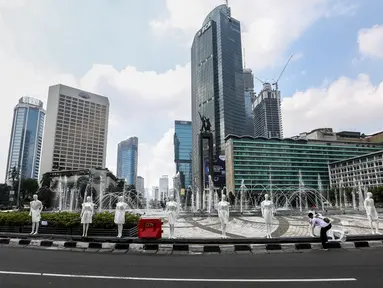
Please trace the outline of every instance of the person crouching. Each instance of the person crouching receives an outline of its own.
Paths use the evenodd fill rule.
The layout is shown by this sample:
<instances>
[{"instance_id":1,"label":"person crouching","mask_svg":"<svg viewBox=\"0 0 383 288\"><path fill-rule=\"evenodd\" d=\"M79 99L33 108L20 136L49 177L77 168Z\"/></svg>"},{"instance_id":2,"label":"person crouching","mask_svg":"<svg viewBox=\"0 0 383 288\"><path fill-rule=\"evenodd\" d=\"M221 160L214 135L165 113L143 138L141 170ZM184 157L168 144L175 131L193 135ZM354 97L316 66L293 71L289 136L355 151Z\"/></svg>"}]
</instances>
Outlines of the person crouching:
<instances>
[{"instance_id":1,"label":"person crouching","mask_svg":"<svg viewBox=\"0 0 383 288\"><path fill-rule=\"evenodd\" d=\"M327 231L330 230L332 226L329 219L328 218L324 218L324 219L314 217L313 213L309 213L308 216L310 219L310 221L312 229L312 235L314 235L314 228L316 227L320 227L320 237L323 249L326 250L327 250L328 237L327 236Z\"/></svg>"}]
</instances>

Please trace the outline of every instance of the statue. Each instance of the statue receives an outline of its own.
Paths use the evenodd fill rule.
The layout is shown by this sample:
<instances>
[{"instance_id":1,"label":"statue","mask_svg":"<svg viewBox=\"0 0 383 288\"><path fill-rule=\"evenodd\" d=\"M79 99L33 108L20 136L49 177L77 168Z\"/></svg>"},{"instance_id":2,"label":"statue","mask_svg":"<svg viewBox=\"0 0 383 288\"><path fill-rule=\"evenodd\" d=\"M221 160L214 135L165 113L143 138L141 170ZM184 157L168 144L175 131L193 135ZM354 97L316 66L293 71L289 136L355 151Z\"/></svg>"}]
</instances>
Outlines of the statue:
<instances>
[{"instance_id":1,"label":"statue","mask_svg":"<svg viewBox=\"0 0 383 288\"><path fill-rule=\"evenodd\" d=\"M91 197L89 196L86 197L86 202L82 204L82 210L80 216L81 220L81 224L83 224L83 233L82 237L87 237L89 226L92 222L92 218L94 213L94 205L91 201Z\"/></svg>"},{"instance_id":2,"label":"statue","mask_svg":"<svg viewBox=\"0 0 383 288\"><path fill-rule=\"evenodd\" d=\"M125 215L128 204L124 202L124 198L125 197L121 196L119 197L118 198L118 202L116 205L115 212L114 223L117 224L118 228L118 233L117 237L120 238L122 237L123 226L125 223Z\"/></svg>"},{"instance_id":3,"label":"statue","mask_svg":"<svg viewBox=\"0 0 383 288\"><path fill-rule=\"evenodd\" d=\"M206 117L201 115L200 112L198 112L201 120L202 124L200 131L202 133L206 132L210 132L211 130L211 124L210 119Z\"/></svg>"},{"instance_id":4,"label":"statue","mask_svg":"<svg viewBox=\"0 0 383 288\"><path fill-rule=\"evenodd\" d=\"M372 234L382 234L380 233L379 232L379 219L378 214L375 207L374 203L374 199L371 197L373 196L371 192L368 192L367 195L366 199L364 201L364 207L366 211L367 217L367 218L369 221ZM373 222L377 223L376 224L376 231L374 232Z\"/></svg>"},{"instance_id":5,"label":"statue","mask_svg":"<svg viewBox=\"0 0 383 288\"><path fill-rule=\"evenodd\" d=\"M226 229L227 225L229 222L229 207L230 205L227 199L226 195L222 194L222 198L221 200L218 204L218 215L221 222L222 236L222 238L227 238L226 233Z\"/></svg>"},{"instance_id":6,"label":"statue","mask_svg":"<svg viewBox=\"0 0 383 288\"><path fill-rule=\"evenodd\" d=\"M170 197L169 195L169 200L166 204L166 212L170 229L170 237L168 238L175 239L174 232L175 228L175 224L177 220L178 208L178 203L174 201L174 197L171 195Z\"/></svg>"},{"instance_id":7,"label":"statue","mask_svg":"<svg viewBox=\"0 0 383 288\"><path fill-rule=\"evenodd\" d=\"M271 229L273 217L275 213L275 207L272 201L270 200L269 199L269 195L267 194L265 194L265 200L261 202L261 209L262 215L265 221L266 227L266 238L272 238L271 233Z\"/></svg>"},{"instance_id":8,"label":"statue","mask_svg":"<svg viewBox=\"0 0 383 288\"><path fill-rule=\"evenodd\" d=\"M30 234L36 235L38 234L39 224L39 223L41 219L41 212L43 208L42 202L38 200L38 196L36 195L37 194L33 195L33 201L30 202L30 211L29 216L31 216L32 220L32 230Z\"/></svg>"}]
</instances>

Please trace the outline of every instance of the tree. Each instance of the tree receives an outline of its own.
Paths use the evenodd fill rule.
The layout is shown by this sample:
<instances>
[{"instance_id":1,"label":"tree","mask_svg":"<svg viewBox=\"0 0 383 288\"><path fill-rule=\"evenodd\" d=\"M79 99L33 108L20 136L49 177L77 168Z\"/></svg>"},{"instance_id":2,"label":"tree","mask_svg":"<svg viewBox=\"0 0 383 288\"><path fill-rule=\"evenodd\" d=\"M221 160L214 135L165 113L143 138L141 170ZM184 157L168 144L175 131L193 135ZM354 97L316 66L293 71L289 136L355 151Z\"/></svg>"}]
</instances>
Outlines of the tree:
<instances>
[{"instance_id":1,"label":"tree","mask_svg":"<svg viewBox=\"0 0 383 288\"><path fill-rule=\"evenodd\" d=\"M41 187L48 187L48 189L51 185L52 179L48 174L49 173L45 173L42 177L40 184L41 184Z\"/></svg>"},{"instance_id":2,"label":"tree","mask_svg":"<svg viewBox=\"0 0 383 288\"><path fill-rule=\"evenodd\" d=\"M43 206L47 208L51 208L53 203L53 192L51 191L49 187L43 186L45 187L41 187L38 191L38 195L39 199L43 204Z\"/></svg>"},{"instance_id":3,"label":"tree","mask_svg":"<svg viewBox=\"0 0 383 288\"><path fill-rule=\"evenodd\" d=\"M33 199L32 198L32 195L36 194L39 188L39 185L37 180L36 179L29 178L25 179L21 179L21 186L19 198L20 200L20 207L23 207L24 201ZM18 182L17 180L17 184L18 186Z\"/></svg>"}]
</instances>

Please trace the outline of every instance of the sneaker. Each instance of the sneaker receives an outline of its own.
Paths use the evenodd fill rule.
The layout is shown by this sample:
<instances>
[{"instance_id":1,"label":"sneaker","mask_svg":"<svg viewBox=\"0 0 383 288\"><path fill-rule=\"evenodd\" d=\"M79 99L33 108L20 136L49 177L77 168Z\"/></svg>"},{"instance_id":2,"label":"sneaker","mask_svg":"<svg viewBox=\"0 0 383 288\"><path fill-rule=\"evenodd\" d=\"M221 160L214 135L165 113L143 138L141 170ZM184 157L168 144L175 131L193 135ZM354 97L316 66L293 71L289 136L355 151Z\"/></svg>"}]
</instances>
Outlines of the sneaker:
<instances>
[{"instance_id":1,"label":"sneaker","mask_svg":"<svg viewBox=\"0 0 383 288\"><path fill-rule=\"evenodd\" d=\"M322 248L322 251L328 251L328 249L326 248Z\"/></svg>"}]
</instances>

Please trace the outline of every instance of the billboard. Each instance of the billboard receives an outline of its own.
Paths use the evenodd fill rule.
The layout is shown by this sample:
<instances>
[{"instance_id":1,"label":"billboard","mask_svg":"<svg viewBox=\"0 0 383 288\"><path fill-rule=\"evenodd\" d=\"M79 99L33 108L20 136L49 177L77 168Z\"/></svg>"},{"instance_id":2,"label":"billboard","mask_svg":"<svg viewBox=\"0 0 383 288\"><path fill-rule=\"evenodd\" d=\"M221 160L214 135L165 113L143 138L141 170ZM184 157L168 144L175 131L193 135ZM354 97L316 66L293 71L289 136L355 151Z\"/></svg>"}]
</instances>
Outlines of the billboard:
<instances>
[{"instance_id":1,"label":"billboard","mask_svg":"<svg viewBox=\"0 0 383 288\"><path fill-rule=\"evenodd\" d=\"M214 186L223 188L226 184L226 180L225 161L225 156L221 154L218 158L217 155L214 159L214 169L213 178ZM204 162L205 176L205 185L208 185L209 165L209 160L205 158Z\"/></svg>"}]
</instances>

